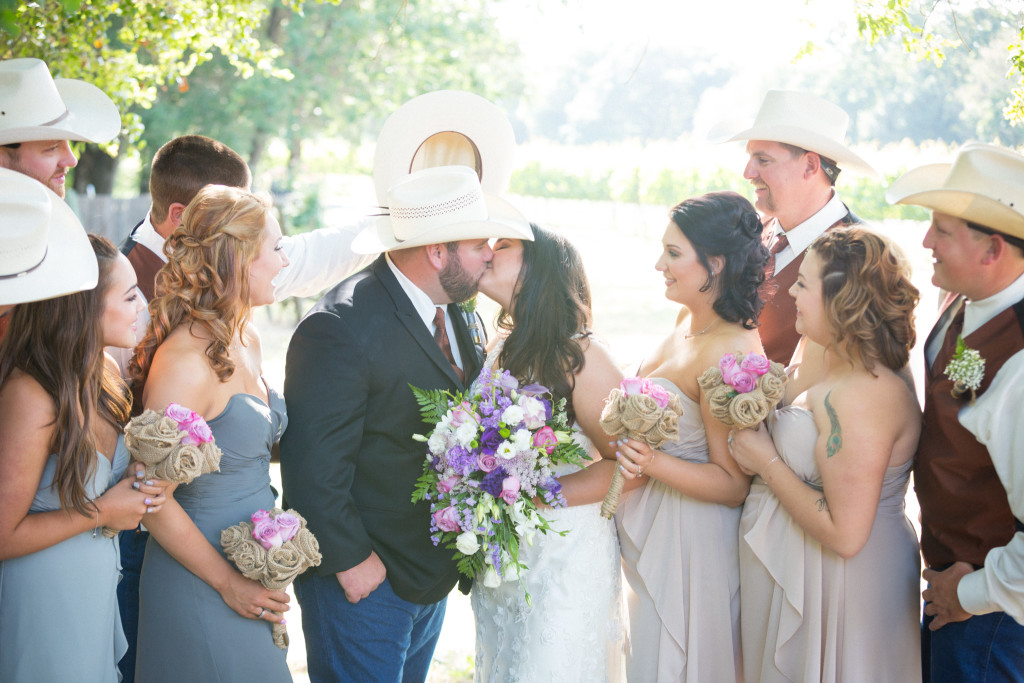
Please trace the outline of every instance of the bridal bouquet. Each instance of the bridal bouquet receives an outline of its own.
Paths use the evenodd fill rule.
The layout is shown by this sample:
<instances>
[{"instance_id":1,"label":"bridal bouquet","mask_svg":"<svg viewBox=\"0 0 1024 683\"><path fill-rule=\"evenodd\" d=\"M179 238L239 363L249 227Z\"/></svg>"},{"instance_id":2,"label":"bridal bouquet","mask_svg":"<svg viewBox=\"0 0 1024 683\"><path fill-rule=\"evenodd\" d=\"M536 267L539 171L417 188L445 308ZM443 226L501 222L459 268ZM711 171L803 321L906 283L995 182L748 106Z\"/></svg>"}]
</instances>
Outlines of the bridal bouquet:
<instances>
[{"instance_id":1,"label":"bridal bouquet","mask_svg":"<svg viewBox=\"0 0 1024 683\"><path fill-rule=\"evenodd\" d=\"M565 507L560 484L551 469L561 463L580 464L589 457L584 448L573 440L565 410L565 398L553 404L548 389L536 384L520 387L518 381L506 371L485 369L467 394L412 388L425 422L434 427L428 435L412 437L427 444L428 451L412 497L413 502L429 501L431 517L430 533L433 543L455 550L460 573L481 579L485 587L496 587L504 581L517 580L525 567L518 558L521 543L531 543L535 533L551 531L548 521L539 514L532 498L539 496L552 507Z\"/></svg>"},{"instance_id":2,"label":"bridal bouquet","mask_svg":"<svg viewBox=\"0 0 1024 683\"><path fill-rule=\"evenodd\" d=\"M647 378L629 377L622 380L619 388L613 389L608 397L600 418L600 425L608 435L621 436L643 442L655 449L667 442L678 439L678 420L683 411L679 397ZM625 479L617 466L601 508L601 515L609 520L616 510Z\"/></svg>"},{"instance_id":3,"label":"bridal bouquet","mask_svg":"<svg viewBox=\"0 0 1024 683\"><path fill-rule=\"evenodd\" d=\"M162 414L152 410L147 410L129 421L125 428L125 445L135 460L145 465L145 476L149 479L160 479L177 484L187 484L202 474L218 471L222 453L216 445L211 431L205 420L195 412L176 403L170 403ZM104 528L103 535L111 538L117 534L116 530Z\"/></svg>"},{"instance_id":4,"label":"bridal bouquet","mask_svg":"<svg viewBox=\"0 0 1024 683\"><path fill-rule=\"evenodd\" d=\"M269 512L261 509L251 515L251 522L243 522L221 531L221 546L229 560L233 562L245 577L259 582L266 588L273 590L284 590L296 577L307 569L320 565L321 556L316 538L306 527L306 520L293 510L285 511L275 508ZM285 649L289 642L285 624L273 623L273 642L281 649Z\"/></svg>"},{"instance_id":5,"label":"bridal bouquet","mask_svg":"<svg viewBox=\"0 0 1024 683\"><path fill-rule=\"evenodd\" d=\"M751 428L763 421L782 397L787 378L784 367L760 354L735 352L724 355L720 361L718 367L709 367L698 379L698 383L708 400L712 416L727 425L742 428Z\"/></svg>"}]
</instances>

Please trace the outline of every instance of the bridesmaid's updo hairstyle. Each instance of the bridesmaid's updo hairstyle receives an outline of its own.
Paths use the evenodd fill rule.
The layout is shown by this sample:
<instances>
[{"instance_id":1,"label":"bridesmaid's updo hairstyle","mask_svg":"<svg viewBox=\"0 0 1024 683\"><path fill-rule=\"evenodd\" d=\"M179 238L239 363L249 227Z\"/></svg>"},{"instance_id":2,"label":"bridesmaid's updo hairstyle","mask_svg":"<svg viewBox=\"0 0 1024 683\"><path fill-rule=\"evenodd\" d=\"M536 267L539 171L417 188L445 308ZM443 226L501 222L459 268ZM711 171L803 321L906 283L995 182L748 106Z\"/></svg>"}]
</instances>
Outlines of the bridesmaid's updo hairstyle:
<instances>
[{"instance_id":1,"label":"bridesmaid's updo hairstyle","mask_svg":"<svg viewBox=\"0 0 1024 683\"><path fill-rule=\"evenodd\" d=\"M885 237L861 228L854 227L827 231L810 246L821 263L822 295L828 320L832 329L832 345L841 341L847 353L870 371L878 362L894 371L899 371L907 364L910 350L915 343L914 310L919 299L919 292L910 280L910 271L905 257L899 247Z\"/></svg>"},{"instance_id":2,"label":"bridesmaid's updo hairstyle","mask_svg":"<svg viewBox=\"0 0 1024 683\"><path fill-rule=\"evenodd\" d=\"M687 199L673 208L669 214L671 219L693 246L708 276L700 291L704 292L713 289L718 295L712 306L720 317L728 322L739 323L749 330L757 327L759 315L764 306L763 289L769 253L761 240L762 225L759 217L751 203L735 192L721 191ZM724 266L719 273L713 275L709 258L723 256Z\"/></svg>"},{"instance_id":3,"label":"bridesmaid's updo hairstyle","mask_svg":"<svg viewBox=\"0 0 1024 683\"><path fill-rule=\"evenodd\" d=\"M249 284L250 267L258 254L265 235L265 227L271 207L269 200L242 189L220 185L209 185L200 191L185 209L181 225L175 229L164 244L164 251L169 260L157 274L154 300L149 303L150 322L145 336L138 346L130 367L133 379L139 383L144 382L157 347L180 323L197 324L206 329L213 338L206 351L212 368L223 382L233 375L234 365L229 356L228 347L245 327L251 316Z\"/></svg>"},{"instance_id":4,"label":"bridesmaid's updo hairstyle","mask_svg":"<svg viewBox=\"0 0 1024 683\"><path fill-rule=\"evenodd\" d=\"M499 310L497 328L509 332L497 364L521 381L537 382L551 389L555 398L567 398L567 412L571 422L574 418L571 402L575 374L584 367L584 355L577 333L587 334L591 311L591 297L589 284L579 253L565 238L531 223L534 241L523 241L522 265L512 298L511 311Z\"/></svg>"}]
</instances>

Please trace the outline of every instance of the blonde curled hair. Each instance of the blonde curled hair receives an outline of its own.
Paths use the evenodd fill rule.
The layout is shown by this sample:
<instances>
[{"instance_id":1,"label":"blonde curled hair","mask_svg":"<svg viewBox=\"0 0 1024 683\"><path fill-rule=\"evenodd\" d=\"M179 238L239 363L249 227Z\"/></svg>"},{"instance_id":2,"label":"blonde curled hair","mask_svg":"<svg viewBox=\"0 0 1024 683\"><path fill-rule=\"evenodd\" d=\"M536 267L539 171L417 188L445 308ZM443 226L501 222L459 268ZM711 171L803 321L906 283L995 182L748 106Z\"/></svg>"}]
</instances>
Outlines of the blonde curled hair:
<instances>
[{"instance_id":1,"label":"blonde curled hair","mask_svg":"<svg viewBox=\"0 0 1024 683\"><path fill-rule=\"evenodd\" d=\"M144 338L137 347L130 368L132 377L139 386L146 380L156 349L179 324L197 324L208 331L212 339L206 350L210 365L221 381L227 381L233 374L235 366L228 353L229 346L248 324L251 314L249 283L250 266L257 257L263 242L270 201L245 190L219 185L211 185L202 189L185 209L181 225L173 231L164 244L164 252L169 259L156 276L155 298L149 304L150 321Z\"/></svg>"},{"instance_id":2,"label":"blonde curled hair","mask_svg":"<svg viewBox=\"0 0 1024 683\"><path fill-rule=\"evenodd\" d=\"M896 372L908 363L910 349L915 343L914 310L919 299L919 292L910 280L910 270L905 256L896 244L881 235L861 228L852 227L827 231L810 246L821 263L822 294L826 315L832 329L832 346L842 339L844 348L853 360L859 360L869 372L879 363Z\"/></svg>"}]
</instances>

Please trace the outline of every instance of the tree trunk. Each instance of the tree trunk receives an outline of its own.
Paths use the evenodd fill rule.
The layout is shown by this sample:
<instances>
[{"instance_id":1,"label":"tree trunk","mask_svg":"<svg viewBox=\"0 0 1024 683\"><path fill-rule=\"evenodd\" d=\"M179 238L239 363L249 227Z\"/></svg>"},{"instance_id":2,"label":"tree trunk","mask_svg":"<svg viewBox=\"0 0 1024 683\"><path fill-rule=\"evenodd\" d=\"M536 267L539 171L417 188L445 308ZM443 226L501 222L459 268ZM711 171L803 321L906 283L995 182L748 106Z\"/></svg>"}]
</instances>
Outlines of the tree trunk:
<instances>
[{"instance_id":1,"label":"tree trunk","mask_svg":"<svg viewBox=\"0 0 1024 683\"><path fill-rule=\"evenodd\" d=\"M77 166L74 171L74 190L81 194L86 194L90 184L96 194L105 195L112 194L116 170L119 162L119 158L110 156L101 150L97 145L87 144L84 148Z\"/></svg>"}]
</instances>

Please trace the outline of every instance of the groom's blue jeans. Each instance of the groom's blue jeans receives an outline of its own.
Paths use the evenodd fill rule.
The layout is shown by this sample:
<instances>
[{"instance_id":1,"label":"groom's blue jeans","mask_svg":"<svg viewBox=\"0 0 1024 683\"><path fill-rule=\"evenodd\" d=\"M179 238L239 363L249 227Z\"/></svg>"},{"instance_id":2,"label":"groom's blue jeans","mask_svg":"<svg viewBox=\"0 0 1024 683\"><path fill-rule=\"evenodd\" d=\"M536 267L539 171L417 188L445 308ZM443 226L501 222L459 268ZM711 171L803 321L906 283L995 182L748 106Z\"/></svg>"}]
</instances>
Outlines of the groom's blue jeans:
<instances>
[{"instance_id":1,"label":"groom's blue jeans","mask_svg":"<svg viewBox=\"0 0 1024 683\"><path fill-rule=\"evenodd\" d=\"M406 601L395 594L387 579L368 596L355 604L349 603L335 576L321 576L312 574L295 581L294 589L302 610L302 627L306 644L308 672L312 683L342 682L420 683L425 680L441 628L445 611L446 598L432 605L422 605Z\"/></svg>"},{"instance_id":2,"label":"groom's blue jeans","mask_svg":"<svg viewBox=\"0 0 1024 683\"><path fill-rule=\"evenodd\" d=\"M933 632L927 629L934 617L924 615L922 628L922 667L924 683L987 683L1024 681L1024 628L1004 612L971 616L967 621L950 623Z\"/></svg>"}]
</instances>

